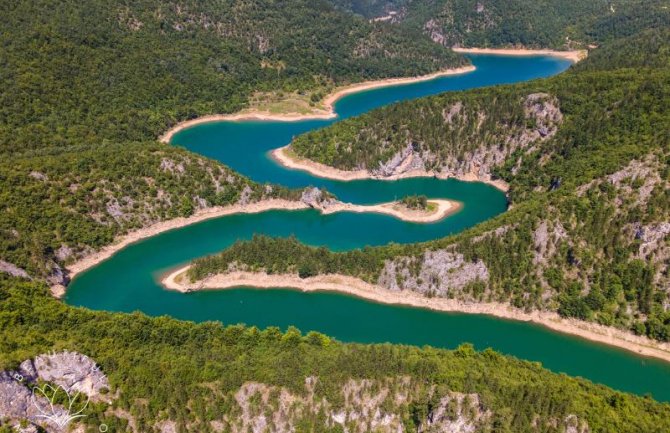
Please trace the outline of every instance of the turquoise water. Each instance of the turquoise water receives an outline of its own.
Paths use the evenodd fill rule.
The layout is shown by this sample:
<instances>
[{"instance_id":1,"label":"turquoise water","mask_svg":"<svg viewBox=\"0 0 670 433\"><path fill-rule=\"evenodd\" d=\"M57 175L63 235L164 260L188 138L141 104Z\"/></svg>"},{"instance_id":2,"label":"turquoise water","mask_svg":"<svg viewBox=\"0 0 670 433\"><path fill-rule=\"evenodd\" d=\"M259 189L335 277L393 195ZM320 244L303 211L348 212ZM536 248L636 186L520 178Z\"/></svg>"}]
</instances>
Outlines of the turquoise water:
<instances>
[{"instance_id":1,"label":"turquoise water","mask_svg":"<svg viewBox=\"0 0 670 433\"><path fill-rule=\"evenodd\" d=\"M286 289L260 290L245 288L184 294L162 290L157 281L162 274L197 257L218 252L239 239L248 239L255 233L282 236L294 235L305 243L343 250L392 242L413 242L434 239L460 231L505 211L507 201L502 193L485 184L433 179L408 179L394 182L374 181L338 182L315 178L304 172L285 170L268 158L268 151L286 144L297 134L332 123L328 121L303 121L299 122L221 122L201 125L182 131L173 138L174 143L221 161L257 181L278 183L293 187L312 185L325 187L343 200L358 203L376 203L415 193L461 201L464 205L461 211L436 224L410 224L385 215L342 213L324 216L315 211L273 211L252 215L237 215L210 220L161 234L129 246L101 264L80 275L71 283L65 299L68 303L94 309L129 312L139 310L151 315L167 315L191 321L218 320L226 324L244 323L261 327L294 325L304 331L317 330L344 341L371 342L389 342L452 348L463 342L471 342L479 349L491 347L501 352L540 362L552 370L586 378L626 391L651 394L658 399L670 401L670 364L636 356L631 353L553 332L539 326L480 315L450 314L397 306L382 305L335 293L303 293ZM349 117L392 102L446 91L546 77L560 72L569 66L566 61L545 57L518 58L476 55L473 59L478 71L460 76L446 77L422 83L373 90L345 97L335 105L340 118Z\"/></svg>"}]
</instances>

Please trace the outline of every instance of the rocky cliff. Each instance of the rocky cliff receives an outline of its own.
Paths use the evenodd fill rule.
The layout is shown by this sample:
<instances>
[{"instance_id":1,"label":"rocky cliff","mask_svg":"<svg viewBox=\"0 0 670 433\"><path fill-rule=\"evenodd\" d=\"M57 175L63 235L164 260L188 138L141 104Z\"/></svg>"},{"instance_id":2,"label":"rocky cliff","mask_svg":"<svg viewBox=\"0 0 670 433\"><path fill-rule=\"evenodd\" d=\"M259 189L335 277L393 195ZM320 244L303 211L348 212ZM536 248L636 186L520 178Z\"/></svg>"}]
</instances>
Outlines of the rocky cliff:
<instances>
[{"instance_id":1,"label":"rocky cliff","mask_svg":"<svg viewBox=\"0 0 670 433\"><path fill-rule=\"evenodd\" d=\"M70 418L75 417L88 406L89 401L100 401L111 403L112 398L108 394L110 386L107 378L92 359L85 355L73 351L38 355L35 359L29 359L22 362L17 370L0 372L0 419L9 421L17 431L36 432L38 427L44 429L49 433L63 432L71 422ZM66 399L63 404L58 404L62 399Z\"/></svg>"},{"instance_id":2,"label":"rocky cliff","mask_svg":"<svg viewBox=\"0 0 670 433\"><path fill-rule=\"evenodd\" d=\"M555 136L563 122L559 98L548 93L506 92L489 101L479 94L448 94L425 99L420 102L413 101L375 111L361 118L348 119L333 127L307 133L295 139L290 148L298 155L342 170L366 170L374 177L389 177L411 172L418 172L444 177L453 177L490 181L496 177L495 171L505 165L512 165L515 173L527 156L532 153L543 143ZM409 118L401 115L401 111L413 114Z\"/></svg>"}]
</instances>

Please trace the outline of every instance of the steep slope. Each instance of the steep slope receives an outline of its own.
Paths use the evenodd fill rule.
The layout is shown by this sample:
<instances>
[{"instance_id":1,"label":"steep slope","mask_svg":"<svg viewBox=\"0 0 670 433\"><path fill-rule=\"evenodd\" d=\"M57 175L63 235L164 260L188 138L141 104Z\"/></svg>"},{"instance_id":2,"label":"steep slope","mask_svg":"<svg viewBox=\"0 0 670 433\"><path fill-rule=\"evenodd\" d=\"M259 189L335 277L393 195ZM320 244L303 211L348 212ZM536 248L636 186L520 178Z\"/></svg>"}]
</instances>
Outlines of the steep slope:
<instances>
[{"instance_id":1,"label":"steep slope","mask_svg":"<svg viewBox=\"0 0 670 433\"><path fill-rule=\"evenodd\" d=\"M45 276L54 284L66 284L68 280L61 267L112 243L119 235L166 220L190 216L197 212L216 206L251 203L270 198L299 199L301 191L288 191L282 187L256 184L216 162L179 149L156 143L141 144L108 145L99 149L49 156L16 159L0 163L0 194L3 210L0 214L0 247L2 263L17 266L33 277Z\"/></svg>"},{"instance_id":2,"label":"steep slope","mask_svg":"<svg viewBox=\"0 0 670 433\"><path fill-rule=\"evenodd\" d=\"M328 2L343 10L357 14L369 19L385 20L385 17L389 17L396 14L404 8L410 2L407 0L328 0Z\"/></svg>"},{"instance_id":3,"label":"steep slope","mask_svg":"<svg viewBox=\"0 0 670 433\"><path fill-rule=\"evenodd\" d=\"M211 3L144 0L130 5L122 1L93 1L85 2L40 0L28 2L3 2L2 32L0 36L3 48L0 135L0 149L5 153L23 153L28 150L84 144L91 146L104 139L127 140L153 139L176 121L204 114L233 112L243 108L252 93L267 91L310 91L327 85L430 72L463 63L462 58L407 30L366 21L337 11L322 1L291 0L283 3L263 0L243 1L222 1Z\"/></svg>"},{"instance_id":4,"label":"steep slope","mask_svg":"<svg viewBox=\"0 0 670 433\"><path fill-rule=\"evenodd\" d=\"M385 21L429 35L434 41L445 46L494 47L523 46L529 48L586 48L589 44L601 44L605 36L628 36L646 28L657 26L665 21L664 12L668 2L661 0L602 0L590 2L577 2L565 0L542 0L538 1L520 0L504 1L490 0L328 0L341 9L354 12L374 21Z\"/></svg>"},{"instance_id":5,"label":"steep slope","mask_svg":"<svg viewBox=\"0 0 670 433\"><path fill-rule=\"evenodd\" d=\"M347 19L320 3L256 1L186 2L44 2L3 2L2 60L0 199L0 399L0 431L11 431L24 417L7 416L8 391L28 395L27 387L15 379L20 363L51 351L73 350L90 356L109 380L111 404L93 402L81 423L90 430L149 432L258 431L413 431L514 432L567 431L668 432L668 406L546 371L538 365L487 351L476 353L468 346L450 351L388 345L365 346L339 343L315 332L302 337L298 332L200 324L134 314L113 314L70 307L51 298L44 283L6 277L5 271L39 280L78 255L111 242L116 235L148 223L190 214L197 208L269 196L291 197L299 193L254 184L212 161L153 141L167 125L202 113L231 111L242 107L253 90L321 89L327 83L429 70L453 64L444 50L409 39L405 32ZM337 254L315 249L320 261L339 271L379 278L387 262L420 288L425 287L414 274L426 255L431 263L485 263L491 284L462 285L476 299L499 292L519 305L537 305L527 282L540 277L557 293L569 283L566 300L549 292L565 311L596 311L598 321L607 316L569 281L537 275L530 264L535 249L561 266L566 262L592 279L588 263L622 264L622 280L611 285L618 301L617 324L630 327L633 313L647 329L666 329L668 318L658 313L662 296L636 284L656 277L642 261L630 262L629 252L645 258L662 255L664 227L655 225L666 216L667 152L654 144L665 129L666 77L659 71L584 72L582 87L595 87L591 93L564 98L559 81L509 100L524 117L529 94L545 93L540 103L552 102L564 118L551 121L558 131L521 160L521 167L538 168L534 161L550 154L549 163L535 173L497 164L498 174L511 181L515 210L460 236L425 245L399 246ZM572 123L579 102L597 101L602 89L628 81L621 95L608 95L616 119L606 123L597 156L612 165L589 167L591 147L563 145L558 153L545 152L549 143L557 143L565 124L577 129L590 124ZM568 250L545 238L562 239L563 230L583 236L600 253L600 240L592 241L602 222L629 225L624 236L641 237L633 250L607 244L605 261L589 250ZM629 137L633 144L611 153L609 133L635 129L636 121L620 113L655 113L640 124L639 134ZM312 272L313 253L302 245L275 253L271 263L303 264ZM533 124L513 118L508 126L493 124L496 137L533 131ZM626 213L603 217L589 210L589 201L604 203L605 198ZM579 162L580 176L556 177ZM333 69L325 79L311 80L325 66ZM607 119L610 111L595 110L591 120ZM406 46L405 54L386 56L394 46ZM517 151L509 150L503 160L517 162ZM646 173L644 182L625 180L639 173ZM342 49L345 56L328 60L328 54ZM464 128L459 137L470 139L477 136ZM478 149L498 140L472 142ZM651 298L649 317L641 311ZM376 69L360 72L357 68L369 64ZM561 227L543 219L560 218ZM529 246L535 232L540 246ZM321 45L321 33L333 38ZM263 54L268 46L282 49ZM546 213L545 203L558 206Z\"/></svg>"},{"instance_id":6,"label":"steep slope","mask_svg":"<svg viewBox=\"0 0 670 433\"><path fill-rule=\"evenodd\" d=\"M259 95L296 92L309 103L311 94L321 95L326 88L355 81L430 72L465 63L465 59L406 29L377 24L337 11L326 3L302 0L279 2L262 0L209 2L144 0L139 2L38 0L23 2L0 1L3 11L0 21L0 43L3 47L0 76L0 264L14 274L63 280L60 268L75 258L113 242L115 236L163 220L189 215L199 209L235 203L251 188L251 201L287 193L276 187L270 193L215 162L168 146L156 146L155 139L173 123L205 114L233 112L242 108Z\"/></svg>"},{"instance_id":7,"label":"steep slope","mask_svg":"<svg viewBox=\"0 0 670 433\"><path fill-rule=\"evenodd\" d=\"M422 1L411 2L406 8L405 17L401 22L403 26L422 29L436 42L448 46L486 47L509 46L572 48L585 45L585 40L579 30L582 23L589 23L592 19L612 13L613 4L608 1L578 2L563 0L556 1L546 0L537 1L527 0L500 1L490 0Z\"/></svg>"},{"instance_id":8,"label":"steep slope","mask_svg":"<svg viewBox=\"0 0 670 433\"><path fill-rule=\"evenodd\" d=\"M327 255L320 267L308 251L279 247L293 252L295 267L316 265L317 273L340 273L356 276L391 290L413 290L425 295L480 302L503 302L528 310L558 311L562 315L619 327L663 341L670 340L668 244L670 213L668 161L670 157L670 78L667 67L667 30L648 30L599 49L589 61L558 77L524 84L440 95L390 106L297 138L291 146L295 154L343 169L363 169L382 177L417 168L445 176L475 176L481 179L501 178L509 184L510 212L460 235L419 245L372 248L363 251ZM214 268L224 272L233 260L261 268L285 262L280 252L266 264L250 253L241 257L236 251L237 246L220 257ZM625 58L622 69L613 50L636 44L638 55ZM481 277L461 281L452 273L470 273ZM468 266L484 267L485 273L471 273ZM212 265L204 260L199 265L213 273ZM255 250L254 241L241 249ZM197 279L198 265L191 271ZM638 69L629 68L637 59Z\"/></svg>"},{"instance_id":9,"label":"steep slope","mask_svg":"<svg viewBox=\"0 0 670 433\"><path fill-rule=\"evenodd\" d=\"M548 372L537 364L506 357L489 350L478 353L467 345L451 351L401 346L342 344L317 333L302 334L292 327L285 334L273 327L263 331L239 326L224 327L214 323L197 324L170 319L89 311L72 308L50 298L44 285L3 279L0 288L0 403L0 423L17 424L21 418L18 407L2 405L6 397L24 395L25 383L15 381L16 372L29 381L34 376L60 383L59 371L69 371L69 380L93 362L97 367L94 373L105 378L101 397L113 403L91 401L79 424L90 430L99 430L104 423L109 430L142 433L177 431L183 432L228 431L244 432L341 431L417 432L446 431L463 433L486 432L662 432L670 429L670 408L653 400L621 393L578 379ZM37 355L64 347L88 356L65 354ZM66 363L73 359L89 360L75 369ZM39 359L51 359L48 375ZM33 368L23 361L37 357ZM8 420L6 408L14 415Z\"/></svg>"}]
</instances>

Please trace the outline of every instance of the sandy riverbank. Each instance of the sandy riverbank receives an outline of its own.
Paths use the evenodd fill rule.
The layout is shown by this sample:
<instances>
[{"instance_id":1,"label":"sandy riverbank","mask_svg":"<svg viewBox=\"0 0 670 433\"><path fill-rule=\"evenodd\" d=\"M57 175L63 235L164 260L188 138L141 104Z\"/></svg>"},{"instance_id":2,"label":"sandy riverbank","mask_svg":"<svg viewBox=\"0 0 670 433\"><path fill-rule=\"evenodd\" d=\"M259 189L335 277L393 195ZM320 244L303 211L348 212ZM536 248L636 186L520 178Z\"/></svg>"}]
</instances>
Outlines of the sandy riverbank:
<instances>
[{"instance_id":1,"label":"sandy riverbank","mask_svg":"<svg viewBox=\"0 0 670 433\"><path fill-rule=\"evenodd\" d=\"M334 110L334 104L341 98L350 94L378 88L426 81L445 76L461 74L474 71L475 66L464 66L464 67L445 70L431 74L413 77L399 78L392 78L381 80L369 81L338 88L324 99L322 103L326 109L315 109L313 113L305 114L294 113L278 114L262 111L250 110L233 114L211 115L201 117L179 123L162 135L159 140L164 143L169 143L173 136L181 130L198 124L221 121L261 120L272 121L295 121L321 119L331 119L337 116Z\"/></svg>"},{"instance_id":2,"label":"sandy riverbank","mask_svg":"<svg viewBox=\"0 0 670 433\"><path fill-rule=\"evenodd\" d=\"M166 231L182 227L213 218L236 214L258 213L273 210L300 210L312 208L304 202L279 199L270 199L245 205L234 205L222 207L215 207L199 211L187 218L183 217L157 223L150 226L132 232L119 238L116 242L66 267L68 275L71 279L80 273L107 259L120 250L133 243L145 238L151 237ZM325 209L316 209L325 214L330 214L338 212L380 213L395 217L409 222L424 223L436 222L459 210L461 203L438 199L433 199L428 202L433 203L438 207L433 211L417 211L408 209L401 206L396 202L373 205L357 205L349 203L340 203L332 205ZM50 289L55 297L60 298L65 294L65 286L55 285Z\"/></svg>"},{"instance_id":3,"label":"sandy riverbank","mask_svg":"<svg viewBox=\"0 0 670 433\"><path fill-rule=\"evenodd\" d=\"M115 242L88 256L66 267L70 280L78 274L94 266L110 257L115 253L129 245L140 240L157 235L163 232L189 225L209 219L235 214L248 213L258 213L271 210L296 210L310 208L305 203L280 199L271 199L245 205L235 205L220 207L214 207L201 210L189 217L182 217L156 223L150 226L136 230L118 238ZM51 289L55 296L59 292L61 298L65 290L55 286Z\"/></svg>"},{"instance_id":4,"label":"sandy riverbank","mask_svg":"<svg viewBox=\"0 0 670 433\"><path fill-rule=\"evenodd\" d=\"M387 176L387 177L374 176L366 170L355 170L351 171L343 170L328 166L308 159L298 158L290 153L290 144L272 151L271 155L274 160L283 166L292 169L306 171L315 176L334 180L345 181L349 181L366 179L385 180L391 181L396 180L415 177L434 177L440 179L444 179L453 178L469 182L474 181L487 183L505 192L509 191L509 186L504 180L493 180L483 179L479 177L474 173L470 173L462 176L449 176L439 173L423 170L411 170L398 175Z\"/></svg>"},{"instance_id":5,"label":"sandy riverbank","mask_svg":"<svg viewBox=\"0 0 670 433\"><path fill-rule=\"evenodd\" d=\"M475 67L471 65L458 68L450 69L445 70L426 75L412 77L398 78L392 78L381 80L364 82L339 88L324 99L323 103L330 112L334 114L334 104L341 98L350 94L372 89L391 86L409 84L432 80L436 78L453 75L457 75L475 71Z\"/></svg>"},{"instance_id":6,"label":"sandy riverbank","mask_svg":"<svg viewBox=\"0 0 670 433\"><path fill-rule=\"evenodd\" d=\"M323 275L302 279L295 275L268 275L264 273L237 272L215 275L195 283L184 283L184 274L191 266L187 266L176 270L163 278L160 283L168 289L183 292L208 289L226 289L236 287L277 288L292 288L308 292L317 291L332 291L346 294L385 304L399 304L447 312L457 312L473 314L484 314L502 318L536 323L558 332L574 335L593 341L621 348L645 356L653 357L670 362L670 344L657 342L628 332L592 323L563 318L552 312L534 312L528 313L505 304L493 303L470 303L444 298L428 298L412 291L394 292L353 277L341 275Z\"/></svg>"},{"instance_id":7,"label":"sandy riverbank","mask_svg":"<svg viewBox=\"0 0 670 433\"><path fill-rule=\"evenodd\" d=\"M576 63L584 59L588 56L588 51L586 50L561 51L545 49L534 50L532 49L520 49L476 48L452 48L453 51L466 54L489 54L498 55L521 56L545 55L563 58L575 63Z\"/></svg>"}]
</instances>

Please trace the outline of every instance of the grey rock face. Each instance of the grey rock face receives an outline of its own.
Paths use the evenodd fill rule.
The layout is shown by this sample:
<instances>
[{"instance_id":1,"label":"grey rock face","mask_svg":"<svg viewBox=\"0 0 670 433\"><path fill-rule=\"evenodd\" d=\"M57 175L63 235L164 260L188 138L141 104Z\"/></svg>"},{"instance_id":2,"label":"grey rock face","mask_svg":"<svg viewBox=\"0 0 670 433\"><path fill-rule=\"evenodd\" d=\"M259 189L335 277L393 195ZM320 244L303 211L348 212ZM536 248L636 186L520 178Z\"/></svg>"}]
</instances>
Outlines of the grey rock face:
<instances>
[{"instance_id":1,"label":"grey rock face","mask_svg":"<svg viewBox=\"0 0 670 433\"><path fill-rule=\"evenodd\" d=\"M28 359L21 363L19 367L18 372L27 382L35 382L39 376L32 359Z\"/></svg>"},{"instance_id":2,"label":"grey rock face","mask_svg":"<svg viewBox=\"0 0 670 433\"><path fill-rule=\"evenodd\" d=\"M435 251L428 251L421 257L402 257L386 261L385 266L378 279L378 284L390 290L398 291L403 290L410 290L424 294L432 294L438 296L446 296L463 288L467 285L476 281L488 282L489 276L488 269L482 261L466 262L462 254L441 250ZM418 272L413 272L412 269L418 269Z\"/></svg>"},{"instance_id":3,"label":"grey rock face","mask_svg":"<svg viewBox=\"0 0 670 433\"><path fill-rule=\"evenodd\" d=\"M306 188L303 192L301 196L301 201L306 204L312 207L316 207L319 203L322 197L322 191L318 188Z\"/></svg>"},{"instance_id":4,"label":"grey rock face","mask_svg":"<svg viewBox=\"0 0 670 433\"><path fill-rule=\"evenodd\" d=\"M29 174L29 176L37 180L43 181L47 181L49 179L48 178L44 173L37 171L31 171Z\"/></svg>"},{"instance_id":5,"label":"grey rock face","mask_svg":"<svg viewBox=\"0 0 670 433\"><path fill-rule=\"evenodd\" d=\"M87 356L79 353L66 351L66 352L39 355L34 362L34 367L40 380L51 382L64 387L66 389L72 389L84 393L92 398L99 397L103 389L109 390L109 383L107 378L100 370L94 361Z\"/></svg>"},{"instance_id":6,"label":"grey rock face","mask_svg":"<svg viewBox=\"0 0 670 433\"><path fill-rule=\"evenodd\" d=\"M373 432L382 433L403 433L411 431L403 421L409 405L416 401L418 394L415 385L409 377L386 378L381 380L363 379L349 379L338 391L339 403L335 404L323 397L317 397L313 390L318 378L311 377L305 379L305 389L303 393L295 393L287 389L254 382L244 383L234 395L238 409L233 416L227 415L211 424L214 431L288 433L297 431L297 424L307 415L324 414L322 428L353 433ZM428 390L430 397L437 401L422 419L417 431L424 433L440 432L451 433L472 433L490 430L490 422L495 413L487 408L478 394L467 394L449 391L438 394L434 387Z\"/></svg>"},{"instance_id":7,"label":"grey rock face","mask_svg":"<svg viewBox=\"0 0 670 433\"><path fill-rule=\"evenodd\" d=\"M567 233L560 221L556 221L550 229L548 221L542 221L533 234L533 239L535 248L533 260L535 264L545 264L555 253L558 242L568 237Z\"/></svg>"},{"instance_id":8,"label":"grey rock face","mask_svg":"<svg viewBox=\"0 0 670 433\"><path fill-rule=\"evenodd\" d=\"M556 133L563 119L557 98L543 93L533 93L519 100L527 123L511 125L503 124L496 125L496 135L492 138L482 139L490 133L483 134L479 131L486 125L487 115L486 111L470 112L462 102L458 101L447 106L442 111L442 117L447 131L464 134L463 139L471 149L462 154L453 148L435 150L436 142L429 145L416 138L408 137L406 146L394 154L389 160L380 163L378 167L370 167L369 171L373 176L387 177L417 170L434 172L446 177L476 176L479 180L488 181L493 180L494 169L506 163L508 158L515 152L520 149L529 154L538 144L553 137ZM522 162L520 156L513 172Z\"/></svg>"},{"instance_id":9,"label":"grey rock face","mask_svg":"<svg viewBox=\"0 0 670 433\"><path fill-rule=\"evenodd\" d=\"M94 400L101 400L103 389L109 389L108 379L97 367L94 361L87 356L74 352L59 353L39 355L34 361L29 359L21 363L17 371L0 371L0 418L18 422L22 420L28 421L33 427L39 425L49 433L64 431L58 424L86 406L86 400L76 396L78 391ZM69 411L63 405L51 405L49 401L58 387L63 389L59 392L67 393L74 402ZM50 387L39 388L33 393L27 385L35 384L39 380L48 382ZM29 429L25 432L35 431Z\"/></svg>"},{"instance_id":10,"label":"grey rock face","mask_svg":"<svg viewBox=\"0 0 670 433\"><path fill-rule=\"evenodd\" d=\"M51 267L51 271L50 275L46 278L47 282L51 285L61 285L66 286L69 282L69 278L63 270L60 265L56 264L57 263L52 263Z\"/></svg>"},{"instance_id":11,"label":"grey rock face","mask_svg":"<svg viewBox=\"0 0 670 433\"><path fill-rule=\"evenodd\" d=\"M66 245L64 243L60 248L55 251L55 255L57 259L61 262L63 262L70 258L73 254L73 250Z\"/></svg>"},{"instance_id":12,"label":"grey rock face","mask_svg":"<svg viewBox=\"0 0 670 433\"><path fill-rule=\"evenodd\" d=\"M173 173L177 172L178 173L182 173L186 170L185 169L182 163L176 163L171 159L167 158L163 158L161 161L160 167L162 171Z\"/></svg>"},{"instance_id":13,"label":"grey rock face","mask_svg":"<svg viewBox=\"0 0 670 433\"><path fill-rule=\"evenodd\" d=\"M437 21L432 19L425 23L424 28L424 32L428 34L432 41L438 44L443 45L447 44L447 38L442 32L441 27Z\"/></svg>"},{"instance_id":14,"label":"grey rock face","mask_svg":"<svg viewBox=\"0 0 670 433\"><path fill-rule=\"evenodd\" d=\"M378 168L370 171L374 176L383 177L387 177L415 170L425 170L424 156L415 149L414 143L408 143L406 147L401 151L396 153L391 159L384 163L380 163Z\"/></svg>"},{"instance_id":15,"label":"grey rock face","mask_svg":"<svg viewBox=\"0 0 670 433\"><path fill-rule=\"evenodd\" d=\"M48 399L38 393L33 394L17 372L0 372L0 418L18 421L25 420L32 424L33 426L38 425L44 428L49 433L62 431L56 423L44 417L45 414L56 420L62 419L67 416L67 412L63 406L57 405L51 406Z\"/></svg>"},{"instance_id":16,"label":"grey rock face","mask_svg":"<svg viewBox=\"0 0 670 433\"><path fill-rule=\"evenodd\" d=\"M161 421L157 426L158 428L161 433L177 433L177 426L175 422L171 420Z\"/></svg>"},{"instance_id":17,"label":"grey rock face","mask_svg":"<svg viewBox=\"0 0 670 433\"><path fill-rule=\"evenodd\" d=\"M30 278L28 274L24 269L20 268L13 264L2 260L0 260L0 272L6 273L13 276L23 278Z\"/></svg>"},{"instance_id":18,"label":"grey rock face","mask_svg":"<svg viewBox=\"0 0 670 433\"><path fill-rule=\"evenodd\" d=\"M301 196L301 201L307 205L313 208L321 209L325 209L332 205L340 203L339 201L332 198L326 197L326 196L321 189L314 187L310 188L306 188L303 192Z\"/></svg>"},{"instance_id":19,"label":"grey rock face","mask_svg":"<svg viewBox=\"0 0 670 433\"><path fill-rule=\"evenodd\" d=\"M116 199L111 199L106 205L106 212L113 218L118 221L125 218L125 214L121 205Z\"/></svg>"},{"instance_id":20,"label":"grey rock face","mask_svg":"<svg viewBox=\"0 0 670 433\"><path fill-rule=\"evenodd\" d=\"M16 372L6 372L0 372L0 418L25 418L29 408L31 391L17 380Z\"/></svg>"},{"instance_id":21,"label":"grey rock face","mask_svg":"<svg viewBox=\"0 0 670 433\"><path fill-rule=\"evenodd\" d=\"M444 109L443 112L443 117L445 122L449 124L452 124L454 117L460 113L463 107L463 106L462 102L458 101L449 107Z\"/></svg>"},{"instance_id":22,"label":"grey rock face","mask_svg":"<svg viewBox=\"0 0 670 433\"><path fill-rule=\"evenodd\" d=\"M437 405L430 414L427 420L422 423L417 430L421 433L435 432L466 433L474 433L478 431L481 423L490 417L492 413L482 409L478 394L465 394L452 392L441 398Z\"/></svg>"},{"instance_id":23,"label":"grey rock face","mask_svg":"<svg viewBox=\"0 0 670 433\"><path fill-rule=\"evenodd\" d=\"M237 203L243 206L249 204L251 200L251 196L253 192L253 190L247 185L246 185L240 194L240 197Z\"/></svg>"}]
</instances>

